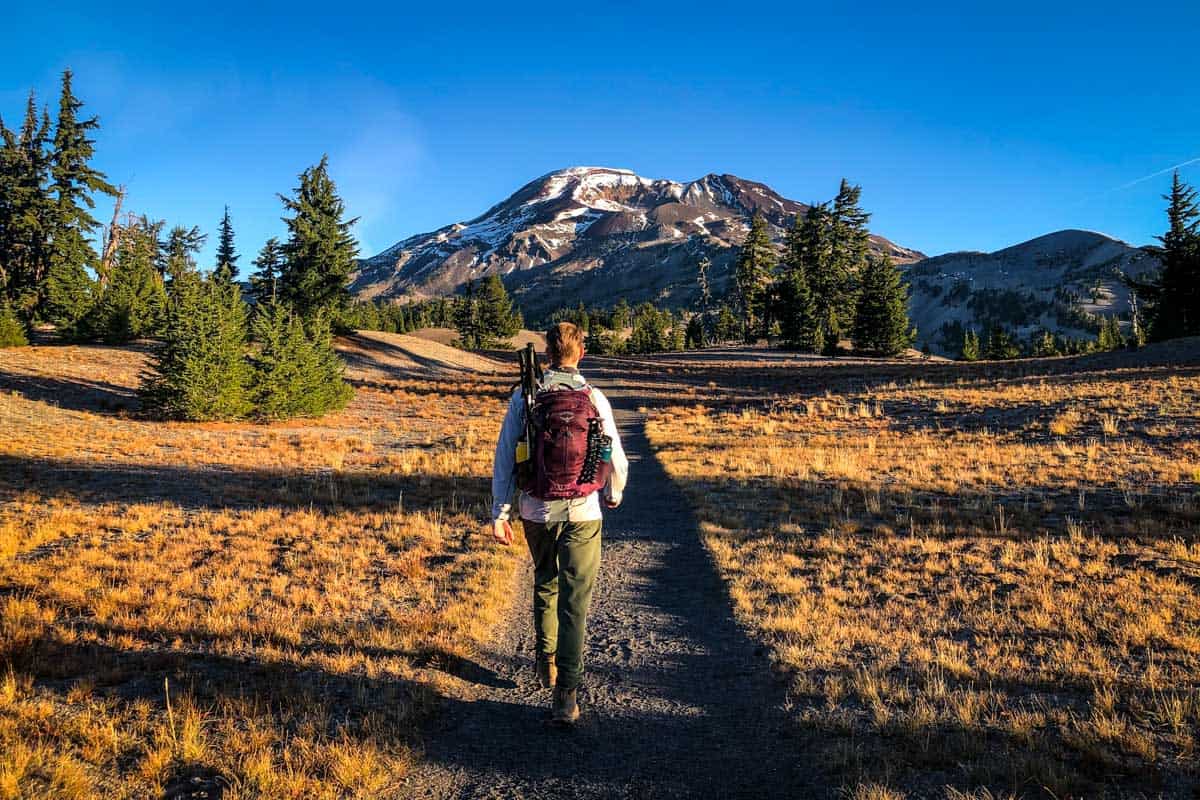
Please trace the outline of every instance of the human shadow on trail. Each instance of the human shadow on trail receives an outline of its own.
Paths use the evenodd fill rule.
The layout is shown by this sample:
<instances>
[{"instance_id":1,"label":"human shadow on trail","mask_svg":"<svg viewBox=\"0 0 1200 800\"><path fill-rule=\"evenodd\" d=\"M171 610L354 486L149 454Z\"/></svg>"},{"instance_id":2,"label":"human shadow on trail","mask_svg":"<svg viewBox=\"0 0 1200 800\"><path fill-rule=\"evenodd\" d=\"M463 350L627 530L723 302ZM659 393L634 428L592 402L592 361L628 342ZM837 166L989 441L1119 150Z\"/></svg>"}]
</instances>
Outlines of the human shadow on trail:
<instances>
[{"instance_id":1,"label":"human shadow on trail","mask_svg":"<svg viewBox=\"0 0 1200 800\"><path fill-rule=\"evenodd\" d=\"M787 744L793 725L784 712L785 689L762 650L735 622L723 585L699 538L696 522L681 495L650 451L640 424L621 412L618 421L631 462L631 482L622 507L606 517L601 568L590 618L587 670L580 696L585 715L579 727L566 731L545 725L549 693L495 693L451 716L430 735L424 754L467 781L454 796L753 797L778 796L783 786L788 796L812 796L819 781L810 763ZM529 654L493 654L489 658L524 687L532 686L533 667ZM610 647L638 650L632 662L620 663L606 655ZM619 583L623 592L636 591L635 598L605 596ZM494 747L496 741L521 741L518 749ZM617 392L614 404L627 405Z\"/></svg>"}]
</instances>

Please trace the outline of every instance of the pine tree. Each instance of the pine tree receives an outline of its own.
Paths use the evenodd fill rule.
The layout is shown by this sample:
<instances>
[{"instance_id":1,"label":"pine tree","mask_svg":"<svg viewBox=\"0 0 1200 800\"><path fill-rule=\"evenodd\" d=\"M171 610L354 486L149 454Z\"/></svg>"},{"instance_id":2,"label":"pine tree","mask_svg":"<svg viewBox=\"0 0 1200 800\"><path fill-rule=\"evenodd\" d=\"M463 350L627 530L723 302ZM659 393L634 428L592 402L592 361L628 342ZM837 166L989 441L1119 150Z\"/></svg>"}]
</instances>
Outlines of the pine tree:
<instances>
[{"instance_id":1,"label":"pine tree","mask_svg":"<svg viewBox=\"0 0 1200 800\"><path fill-rule=\"evenodd\" d=\"M120 343L161 334L167 318L167 297L165 284L158 268L162 260L158 236L163 223L131 215L122 227L108 282L91 312L81 320L77 335L97 336L110 343Z\"/></svg>"},{"instance_id":2,"label":"pine tree","mask_svg":"<svg viewBox=\"0 0 1200 800\"><path fill-rule=\"evenodd\" d=\"M183 273L173 282L162 344L155 356L151 372L144 379L141 392L149 406L172 418L192 421L245 418L252 410L250 392L252 373L246 354L247 340L247 310L237 287L192 273Z\"/></svg>"},{"instance_id":3,"label":"pine tree","mask_svg":"<svg viewBox=\"0 0 1200 800\"><path fill-rule=\"evenodd\" d=\"M116 194L116 188L107 182L104 175L90 166L94 151L94 141L88 136L100 126L97 117L80 119L79 114L83 104L72 93L72 72L66 70L63 75L58 117L50 156L50 173L55 206L50 221L49 279L53 275L56 294L50 295L49 288L44 302L47 316L61 326L72 327L78 320L69 316L79 311L78 299L87 268L97 268L97 256L88 239L100 225L91 214L94 204L93 193Z\"/></svg>"},{"instance_id":4,"label":"pine tree","mask_svg":"<svg viewBox=\"0 0 1200 800\"><path fill-rule=\"evenodd\" d=\"M478 330L476 347L484 348L496 346L497 342L513 336L522 328L523 320L520 310L515 309L499 274L491 274L484 280L477 297L478 308ZM587 331L587 312L581 307L581 329Z\"/></svg>"},{"instance_id":5,"label":"pine tree","mask_svg":"<svg viewBox=\"0 0 1200 800\"><path fill-rule=\"evenodd\" d=\"M818 223L825 222L823 249L827 247L827 260L824 269L809 273L811 286L817 301L818 315L825 320L827 347L836 348L837 341L850 332L856 312L858 281L868 265L869 247L870 242L867 227L870 215L860 208L861 187L852 185L843 178L836 197L824 214L818 213Z\"/></svg>"},{"instance_id":6,"label":"pine tree","mask_svg":"<svg viewBox=\"0 0 1200 800\"><path fill-rule=\"evenodd\" d=\"M468 280L463 289L463 293L456 300L452 316L453 326L458 332L458 346L467 349L475 349L482 346L483 337L480 305L476 296L474 280Z\"/></svg>"},{"instance_id":7,"label":"pine tree","mask_svg":"<svg viewBox=\"0 0 1200 800\"><path fill-rule=\"evenodd\" d=\"M1122 348L1125 344L1125 339L1120 327L1120 323L1115 315L1104 319L1097 334L1096 349L1100 351L1109 351Z\"/></svg>"},{"instance_id":8,"label":"pine tree","mask_svg":"<svg viewBox=\"0 0 1200 800\"><path fill-rule=\"evenodd\" d=\"M803 218L798 215L785 240L782 273L777 290L779 301L778 315L781 325L781 336L784 346L807 352L820 352L824 347L824 331L818 315L818 307L808 279L809 270L819 267L819 229L814 226L808 214Z\"/></svg>"},{"instance_id":9,"label":"pine tree","mask_svg":"<svg viewBox=\"0 0 1200 800\"><path fill-rule=\"evenodd\" d=\"M324 312L319 313L306 323L300 316L278 300L269 300L256 309L253 330L255 339L260 345L253 360L254 373L252 394L256 417L267 419L282 419L297 416L318 417L332 410L344 407L352 395L352 389L344 379L344 366L333 348L329 324Z\"/></svg>"},{"instance_id":10,"label":"pine tree","mask_svg":"<svg viewBox=\"0 0 1200 800\"><path fill-rule=\"evenodd\" d=\"M47 146L51 121L44 111L39 118L35 95L31 92L28 98L24 122L19 133L10 132L0 121L0 296L7 295L19 310L31 317L44 298L49 265L49 241L54 205L49 189L50 161Z\"/></svg>"},{"instance_id":11,"label":"pine tree","mask_svg":"<svg viewBox=\"0 0 1200 800\"><path fill-rule=\"evenodd\" d=\"M257 304L263 303L277 299L279 276L282 270L284 262L283 250L277 238L271 237L266 242L253 263L257 269L249 276L250 293Z\"/></svg>"},{"instance_id":12,"label":"pine tree","mask_svg":"<svg viewBox=\"0 0 1200 800\"><path fill-rule=\"evenodd\" d=\"M1155 249L1162 263L1162 269L1154 281L1136 286L1150 303L1150 339L1157 341L1172 338L1200 334L1200 209L1197 204L1197 193L1192 187L1182 182L1176 171L1170 193L1164 197L1168 202L1168 231L1160 237L1161 247Z\"/></svg>"},{"instance_id":13,"label":"pine tree","mask_svg":"<svg viewBox=\"0 0 1200 800\"><path fill-rule=\"evenodd\" d=\"M328 172L328 158L324 155L319 163L301 173L294 197L279 196L291 216L284 219L290 235L283 246L284 264L278 283L279 296L307 318L324 309L336 316L345 306L349 298L347 282L358 252L357 244L350 232L357 219L344 220L345 207Z\"/></svg>"},{"instance_id":14,"label":"pine tree","mask_svg":"<svg viewBox=\"0 0 1200 800\"><path fill-rule=\"evenodd\" d=\"M718 314L713 333L716 342L728 342L738 338L741 328L740 324L731 307L723 303Z\"/></svg>"},{"instance_id":15,"label":"pine tree","mask_svg":"<svg viewBox=\"0 0 1200 800\"><path fill-rule=\"evenodd\" d=\"M981 355L981 345L979 337L974 330L968 329L965 333L962 348L962 359L966 361L977 361Z\"/></svg>"},{"instance_id":16,"label":"pine tree","mask_svg":"<svg viewBox=\"0 0 1200 800\"><path fill-rule=\"evenodd\" d=\"M767 335L770 323L768 311L768 289L771 282L777 259L774 247L771 241L765 218L757 213L752 217L750 229L739 251L734 270L735 303L743 317L745 337L749 342Z\"/></svg>"},{"instance_id":17,"label":"pine tree","mask_svg":"<svg viewBox=\"0 0 1200 800\"><path fill-rule=\"evenodd\" d=\"M1047 330L1043 330L1036 340L1034 347L1034 354L1039 357L1050 357L1059 355L1059 351L1058 344L1053 334Z\"/></svg>"},{"instance_id":18,"label":"pine tree","mask_svg":"<svg viewBox=\"0 0 1200 800\"><path fill-rule=\"evenodd\" d=\"M630 306L625 298L621 297L613 308L611 316L611 325L614 331L621 332L625 329L631 327L632 314Z\"/></svg>"},{"instance_id":19,"label":"pine tree","mask_svg":"<svg viewBox=\"0 0 1200 800\"><path fill-rule=\"evenodd\" d=\"M1010 332L999 326L992 327L987 336L986 342L983 346L983 351L988 359L995 360L1015 359L1021 356L1020 345Z\"/></svg>"},{"instance_id":20,"label":"pine tree","mask_svg":"<svg viewBox=\"0 0 1200 800\"><path fill-rule=\"evenodd\" d=\"M202 248L207 239L207 235L202 233L196 225L189 228L177 225L172 228L159 246L158 267L163 279L169 283L185 275L198 274L199 270L195 257ZM158 223L161 230L163 223Z\"/></svg>"},{"instance_id":21,"label":"pine tree","mask_svg":"<svg viewBox=\"0 0 1200 800\"><path fill-rule=\"evenodd\" d=\"M213 274L216 279L227 283L234 282L237 271L237 261L239 257L236 252L234 242L234 235L228 206L225 206L223 216L218 229L218 242L216 256L216 265Z\"/></svg>"},{"instance_id":22,"label":"pine tree","mask_svg":"<svg viewBox=\"0 0 1200 800\"><path fill-rule=\"evenodd\" d=\"M0 348L14 347L27 345L28 341L24 324L9 303L5 301L0 301Z\"/></svg>"},{"instance_id":23,"label":"pine tree","mask_svg":"<svg viewBox=\"0 0 1200 800\"><path fill-rule=\"evenodd\" d=\"M902 282L899 273L887 255L868 259L867 267L861 274L853 328L853 340L857 349L881 355L892 356L898 354L910 346L914 337L907 311L908 289Z\"/></svg>"},{"instance_id":24,"label":"pine tree","mask_svg":"<svg viewBox=\"0 0 1200 800\"><path fill-rule=\"evenodd\" d=\"M703 318L700 314L694 314L688 319L685 330L685 347L688 349L695 349L707 346L707 336L704 329Z\"/></svg>"}]
</instances>

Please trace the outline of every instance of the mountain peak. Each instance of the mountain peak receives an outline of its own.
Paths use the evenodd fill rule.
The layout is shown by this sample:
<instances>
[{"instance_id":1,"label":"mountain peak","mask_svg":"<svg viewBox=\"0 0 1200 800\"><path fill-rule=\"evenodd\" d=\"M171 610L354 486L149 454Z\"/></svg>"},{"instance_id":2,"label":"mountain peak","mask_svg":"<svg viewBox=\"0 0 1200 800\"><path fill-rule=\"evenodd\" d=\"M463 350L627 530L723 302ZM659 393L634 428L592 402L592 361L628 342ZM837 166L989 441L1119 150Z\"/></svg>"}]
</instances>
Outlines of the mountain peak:
<instances>
[{"instance_id":1,"label":"mountain peak","mask_svg":"<svg viewBox=\"0 0 1200 800\"><path fill-rule=\"evenodd\" d=\"M705 256L715 265L711 278L717 292L728 279L728 272L752 214L762 213L777 240L807 206L785 198L766 185L727 174L711 173L688 183L643 177L628 169L599 166L571 166L542 175L474 219L406 239L374 257L363 260L352 278L351 290L363 298L416 299L452 293L468 281L495 273L502 274L528 314L580 302L608 305L623 297L632 303L648 300L678 306L690 303L696 291L695 266ZM872 245L903 263L923 256L875 236Z\"/></svg>"}]
</instances>

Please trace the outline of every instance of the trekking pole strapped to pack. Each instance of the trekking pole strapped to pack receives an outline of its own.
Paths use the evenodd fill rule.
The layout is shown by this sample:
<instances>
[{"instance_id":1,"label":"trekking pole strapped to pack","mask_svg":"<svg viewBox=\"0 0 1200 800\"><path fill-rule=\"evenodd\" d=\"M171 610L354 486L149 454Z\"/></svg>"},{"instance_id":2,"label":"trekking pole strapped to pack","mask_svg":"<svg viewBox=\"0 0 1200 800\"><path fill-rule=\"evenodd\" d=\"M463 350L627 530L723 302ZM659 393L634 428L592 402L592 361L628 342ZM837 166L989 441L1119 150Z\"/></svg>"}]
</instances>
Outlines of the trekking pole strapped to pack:
<instances>
[{"instance_id":1,"label":"trekking pole strapped to pack","mask_svg":"<svg viewBox=\"0 0 1200 800\"><path fill-rule=\"evenodd\" d=\"M518 442L515 455L515 462L519 486L523 487L532 482L534 470L533 452L535 432L533 418L533 408L537 391L543 376L541 368L537 361L533 343L527 343L526 347L516 351L520 368L520 387L523 395L524 415L524 429L522 438Z\"/></svg>"}]
</instances>

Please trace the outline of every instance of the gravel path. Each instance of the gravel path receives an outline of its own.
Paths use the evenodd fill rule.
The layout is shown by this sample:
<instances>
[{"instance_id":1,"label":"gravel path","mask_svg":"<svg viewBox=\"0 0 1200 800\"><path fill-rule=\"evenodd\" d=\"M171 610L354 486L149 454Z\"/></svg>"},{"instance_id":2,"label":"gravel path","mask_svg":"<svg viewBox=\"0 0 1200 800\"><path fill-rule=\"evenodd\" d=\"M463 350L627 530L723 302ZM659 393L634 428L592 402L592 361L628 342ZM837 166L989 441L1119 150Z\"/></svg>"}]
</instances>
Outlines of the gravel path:
<instances>
[{"instance_id":1,"label":"gravel path","mask_svg":"<svg viewBox=\"0 0 1200 800\"><path fill-rule=\"evenodd\" d=\"M684 498L650 451L636 397L608 391L631 463L631 479L623 507L606 517L601 569L589 619L585 683L580 695L584 715L577 728L565 730L546 725L550 694L535 683L529 571L521 575L521 596L508 627L463 682L463 696L450 698L426 740L423 765L405 787L405 795L430 798L799 797L817 793L801 762L783 708L784 686L771 672L765 651L747 638L735 623L724 589L704 548Z\"/></svg>"}]
</instances>

